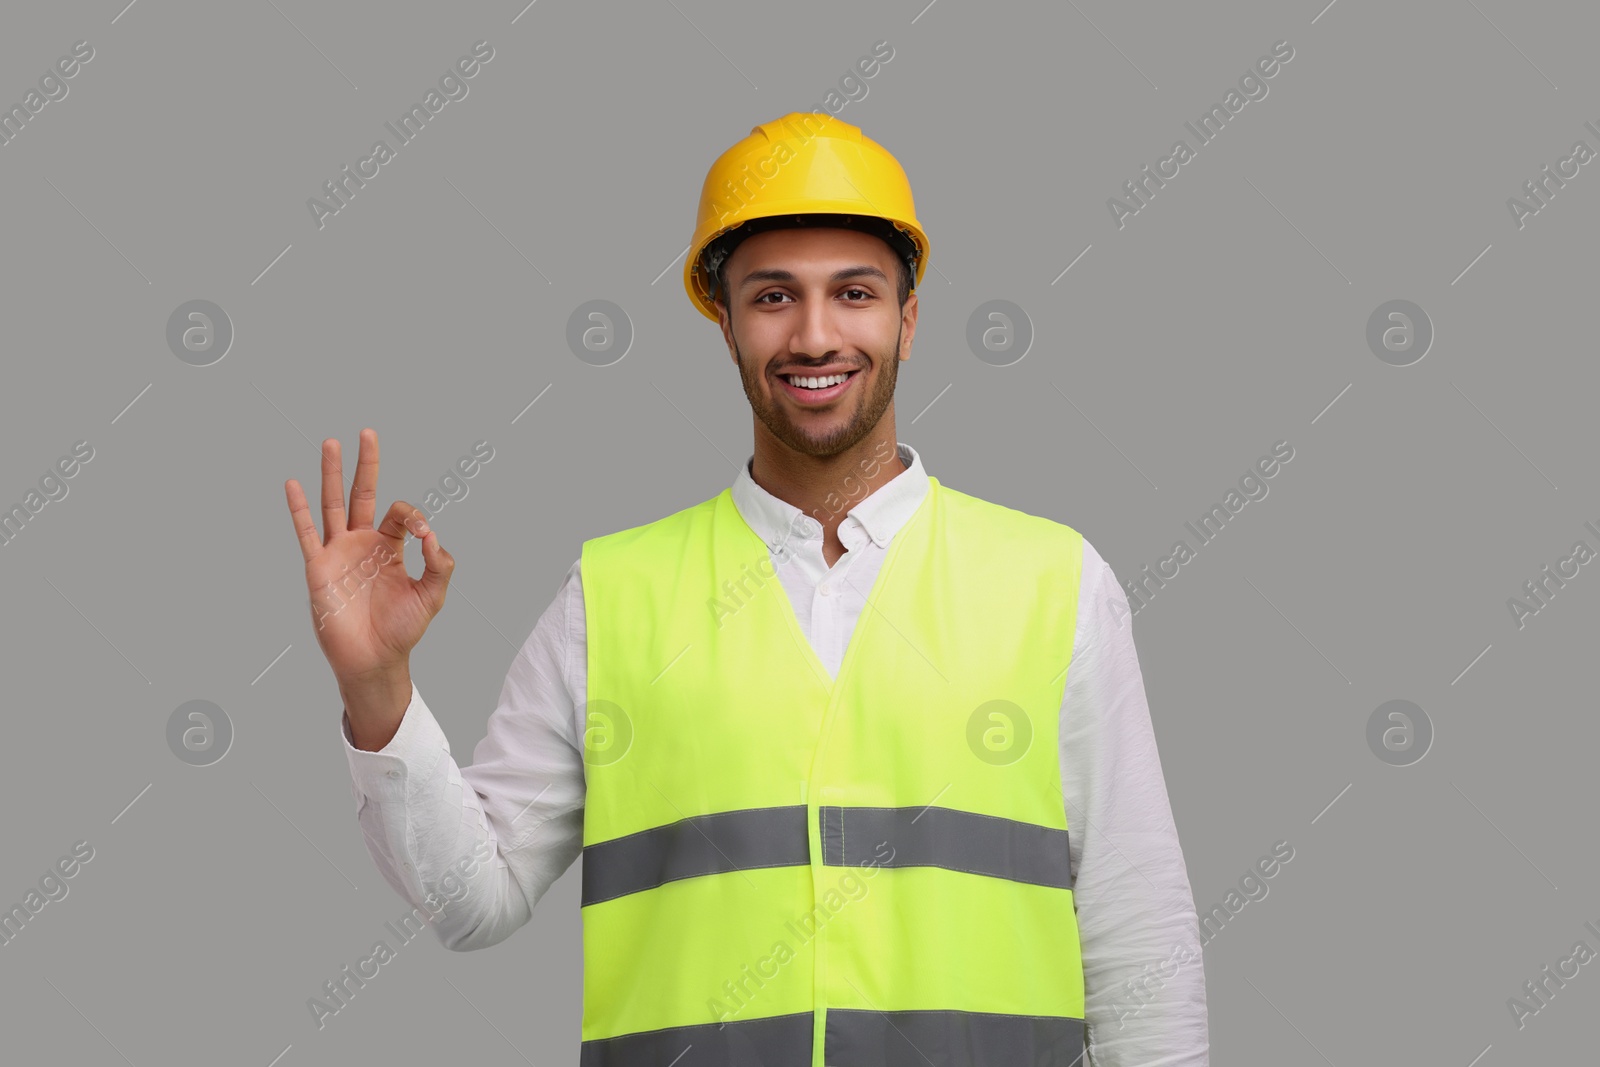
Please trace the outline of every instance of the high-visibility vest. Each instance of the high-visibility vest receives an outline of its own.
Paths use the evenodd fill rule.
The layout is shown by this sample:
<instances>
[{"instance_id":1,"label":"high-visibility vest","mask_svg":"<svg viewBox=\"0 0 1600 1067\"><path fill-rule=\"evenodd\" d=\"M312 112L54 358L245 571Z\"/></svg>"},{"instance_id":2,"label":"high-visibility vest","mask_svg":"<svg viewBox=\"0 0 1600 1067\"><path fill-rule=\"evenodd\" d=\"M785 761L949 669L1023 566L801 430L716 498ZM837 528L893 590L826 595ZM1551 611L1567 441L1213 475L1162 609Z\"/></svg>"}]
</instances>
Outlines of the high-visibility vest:
<instances>
[{"instance_id":1,"label":"high-visibility vest","mask_svg":"<svg viewBox=\"0 0 1600 1067\"><path fill-rule=\"evenodd\" d=\"M1075 633L1083 538L1073 528L940 486L931 476L924 500L892 541L834 680L801 631L766 544L741 516L729 491L650 524L585 541L580 562L588 633L582 890L584 977L581 1063L586 1067L893 1067L1081 1064L1083 981L1058 751L1058 719Z\"/></svg>"}]
</instances>

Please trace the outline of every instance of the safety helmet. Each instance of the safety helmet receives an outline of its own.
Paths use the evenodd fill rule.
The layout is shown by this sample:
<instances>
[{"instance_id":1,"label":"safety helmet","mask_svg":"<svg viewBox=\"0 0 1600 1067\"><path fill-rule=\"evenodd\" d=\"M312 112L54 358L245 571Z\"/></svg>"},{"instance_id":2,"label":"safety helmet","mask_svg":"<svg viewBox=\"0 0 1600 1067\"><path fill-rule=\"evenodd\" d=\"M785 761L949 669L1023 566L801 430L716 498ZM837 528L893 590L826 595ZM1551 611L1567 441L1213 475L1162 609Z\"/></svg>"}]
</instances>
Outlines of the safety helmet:
<instances>
[{"instance_id":1,"label":"safety helmet","mask_svg":"<svg viewBox=\"0 0 1600 1067\"><path fill-rule=\"evenodd\" d=\"M899 161L857 127L827 114L792 112L779 119L759 125L715 160L704 181L694 231L683 273L685 288L696 307L712 321L720 321L715 305L717 271L737 244L756 231L791 225L840 226L872 232L883 238L910 265L913 290L926 270L930 244L915 215L910 184Z\"/></svg>"}]
</instances>

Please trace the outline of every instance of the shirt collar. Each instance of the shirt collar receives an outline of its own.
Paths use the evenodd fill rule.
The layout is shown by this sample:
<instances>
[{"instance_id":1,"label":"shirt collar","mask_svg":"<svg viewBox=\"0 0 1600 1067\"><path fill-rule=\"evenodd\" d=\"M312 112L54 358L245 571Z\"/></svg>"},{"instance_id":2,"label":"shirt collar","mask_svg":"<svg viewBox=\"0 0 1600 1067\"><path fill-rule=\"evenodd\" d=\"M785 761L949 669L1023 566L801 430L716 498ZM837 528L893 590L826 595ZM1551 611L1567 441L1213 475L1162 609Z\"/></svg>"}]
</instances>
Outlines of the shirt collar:
<instances>
[{"instance_id":1,"label":"shirt collar","mask_svg":"<svg viewBox=\"0 0 1600 1067\"><path fill-rule=\"evenodd\" d=\"M906 468L848 510L847 520L854 519L878 548L884 548L920 505L928 490L929 481L917 452L904 442L897 442L897 455ZM741 467L731 488L732 498L742 518L774 550L791 536L807 539L820 536L822 524L813 517L805 515L799 508L775 496L755 482L750 472L754 456L753 452Z\"/></svg>"}]
</instances>

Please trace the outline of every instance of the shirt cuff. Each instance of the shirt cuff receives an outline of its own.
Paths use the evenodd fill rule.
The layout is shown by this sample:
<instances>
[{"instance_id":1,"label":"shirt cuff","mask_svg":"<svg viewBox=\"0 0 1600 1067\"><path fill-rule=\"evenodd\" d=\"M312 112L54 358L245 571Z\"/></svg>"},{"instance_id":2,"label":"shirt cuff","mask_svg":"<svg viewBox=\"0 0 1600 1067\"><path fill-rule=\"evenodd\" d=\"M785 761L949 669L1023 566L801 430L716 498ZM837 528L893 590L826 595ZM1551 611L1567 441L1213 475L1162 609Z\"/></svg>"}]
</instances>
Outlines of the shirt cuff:
<instances>
[{"instance_id":1,"label":"shirt cuff","mask_svg":"<svg viewBox=\"0 0 1600 1067\"><path fill-rule=\"evenodd\" d=\"M347 710L341 712L340 731L351 776L353 792L358 813L366 798L382 801L403 800L408 780L432 766L441 750L449 751L448 741L413 682L409 702L396 733L382 749L373 751L357 748L353 743Z\"/></svg>"}]
</instances>

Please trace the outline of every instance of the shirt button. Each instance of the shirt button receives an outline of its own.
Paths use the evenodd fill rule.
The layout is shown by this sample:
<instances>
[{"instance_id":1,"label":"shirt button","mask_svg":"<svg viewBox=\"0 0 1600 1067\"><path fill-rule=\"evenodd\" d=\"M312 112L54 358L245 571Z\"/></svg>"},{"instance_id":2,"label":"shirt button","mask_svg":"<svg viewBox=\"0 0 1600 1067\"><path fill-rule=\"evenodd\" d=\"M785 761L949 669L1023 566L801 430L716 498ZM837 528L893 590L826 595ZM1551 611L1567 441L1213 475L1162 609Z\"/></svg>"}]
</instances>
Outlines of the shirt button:
<instances>
[{"instance_id":1,"label":"shirt button","mask_svg":"<svg viewBox=\"0 0 1600 1067\"><path fill-rule=\"evenodd\" d=\"M831 591L829 584L825 582L818 587L819 594L825 597L830 595Z\"/></svg>"},{"instance_id":2,"label":"shirt button","mask_svg":"<svg viewBox=\"0 0 1600 1067\"><path fill-rule=\"evenodd\" d=\"M400 772L396 770L390 770L386 772L386 776L390 778L400 778Z\"/></svg>"}]
</instances>

